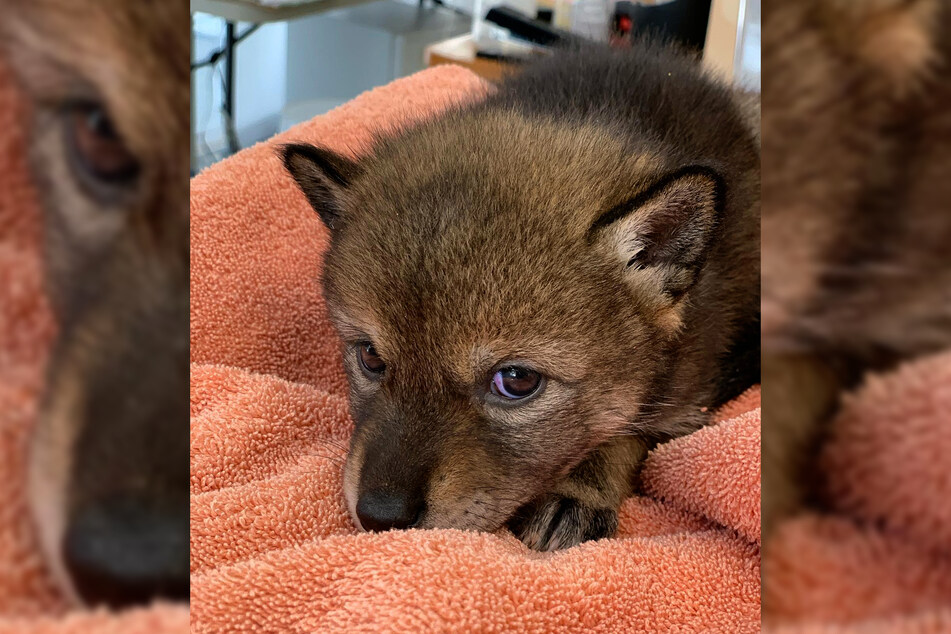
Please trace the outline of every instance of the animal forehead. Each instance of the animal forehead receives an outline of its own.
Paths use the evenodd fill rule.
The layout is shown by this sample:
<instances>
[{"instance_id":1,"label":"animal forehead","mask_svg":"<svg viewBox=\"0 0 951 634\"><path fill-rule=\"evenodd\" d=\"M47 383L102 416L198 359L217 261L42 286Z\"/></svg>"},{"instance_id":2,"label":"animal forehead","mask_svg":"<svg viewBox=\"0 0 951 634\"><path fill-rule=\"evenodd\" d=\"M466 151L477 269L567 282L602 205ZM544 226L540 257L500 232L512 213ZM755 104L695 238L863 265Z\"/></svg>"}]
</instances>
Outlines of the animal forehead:
<instances>
[{"instance_id":1,"label":"animal forehead","mask_svg":"<svg viewBox=\"0 0 951 634\"><path fill-rule=\"evenodd\" d=\"M467 387L485 381L491 373L508 363L530 367L544 374L558 377L564 380L577 380L583 375L587 357L583 351L591 346L582 336L583 330L570 326L510 323L500 328L464 331L459 328L448 328L444 330L434 327L409 330L397 328L385 332L387 349L381 352L397 369L395 380L405 385L426 383Z\"/></svg>"},{"instance_id":2,"label":"animal forehead","mask_svg":"<svg viewBox=\"0 0 951 634\"><path fill-rule=\"evenodd\" d=\"M188 21L188 4L178 0L167 2L84 1L67 3L50 0L40 0L30 3L21 3L11 16L10 33L16 43L28 86L38 99L52 103L80 99L102 99L128 145L140 155L153 151L164 141L177 147L181 144L180 134L187 134L189 115L189 35L182 27Z\"/></svg>"},{"instance_id":3,"label":"animal forehead","mask_svg":"<svg viewBox=\"0 0 951 634\"><path fill-rule=\"evenodd\" d=\"M590 298L592 286L607 283L607 274L599 268L582 236L573 236L562 228L533 222L511 227L502 217L475 221L470 218L427 228L401 228L382 233L357 231L344 239L335 249L330 264L331 283L343 288L348 302L363 304L380 313L381 318L408 332L425 332L429 328L491 334L494 328L507 323L528 323L549 318L544 315Z\"/></svg>"},{"instance_id":4,"label":"animal forehead","mask_svg":"<svg viewBox=\"0 0 951 634\"><path fill-rule=\"evenodd\" d=\"M391 282L394 276L423 290L449 284L457 293L473 286L505 287L514 284L544 286L553 269L583 255L591 225L603 212L636 195L662 172L660 154L623 146L609 130L592 124L561 124L505 112L485 112L452 116L383 143L377 154L366 160L364 174L355 182L345 229L339 237L334 256L350 262L347 268Z\"/></svg>"},{"instance_id":5,"label":"animal forehead","mask_svg":"<svg viewBox=\"0 0 951 634\"><path fill-rule=\"evenodd\" d=\"M456 261L416 268L402 267L378 268L375 276L368 275L365 269L348 280L360 292L353 302L345 299L348 309L358 312L373 324L367 333L380 342L381 352L424 367L453 369L457 375L478 363L518 357L533 359L547 349L583 344L603 328L606 313L617 314L616 297L608 279L601 279L599 271L586 271L584 264L567 261L557 267L531 266L526 270Z\"/></svg>"},{"instance_id":6,"label":"animal forehead","mask_svg":"<svg viewBox=\"0 0 951 634\"><path fill-rule=\"evenodd\" d=\"M463 213L480 218L488 213L519 215L533 209L561 216L563 220L581 220L584 213L596 213L600 202L617 195L618 191L636 186L641 175L655 173L661 163L660 150L634 147L627 137L629 132L616 130L599 122L558 122L549 119L526 116L513 111L487 110L452 114L423 125L399 137L381 141L375 154L365 163L365 175L356 185L358 197L371 208L380 205L398 207L400 223L430 221Z\"/></svg>"}]
</instances>

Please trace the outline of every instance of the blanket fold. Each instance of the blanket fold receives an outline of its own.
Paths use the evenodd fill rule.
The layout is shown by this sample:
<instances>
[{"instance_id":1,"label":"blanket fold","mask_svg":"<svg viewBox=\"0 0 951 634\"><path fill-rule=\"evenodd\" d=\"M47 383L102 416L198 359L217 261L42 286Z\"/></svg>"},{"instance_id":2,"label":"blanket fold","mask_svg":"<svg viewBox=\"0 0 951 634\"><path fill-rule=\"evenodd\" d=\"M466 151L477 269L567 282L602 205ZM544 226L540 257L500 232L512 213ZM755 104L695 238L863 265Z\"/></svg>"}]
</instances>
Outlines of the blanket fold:
<instances>
[{"instance_id":1,"label":"blanket fold","mask_svg":"<svg viewBox=\"0 0 951 634\"><path fill-rule=\"evenodd\" d=\"M826 482L825 498L834 515L805 514L780 526L763 564L768 580L766 622L792 632L794 624L806 631L839 631L824 629L834 625L846 631L861 627L870 631L951 632L951 551L949 505L951 498L951 464L947 459L951 446L951 351L906 364L891 373L869 377L862 387L844 399L843 408L831 426L831 435L824 447L820 463Z\"/></svg>"}]
</instances>

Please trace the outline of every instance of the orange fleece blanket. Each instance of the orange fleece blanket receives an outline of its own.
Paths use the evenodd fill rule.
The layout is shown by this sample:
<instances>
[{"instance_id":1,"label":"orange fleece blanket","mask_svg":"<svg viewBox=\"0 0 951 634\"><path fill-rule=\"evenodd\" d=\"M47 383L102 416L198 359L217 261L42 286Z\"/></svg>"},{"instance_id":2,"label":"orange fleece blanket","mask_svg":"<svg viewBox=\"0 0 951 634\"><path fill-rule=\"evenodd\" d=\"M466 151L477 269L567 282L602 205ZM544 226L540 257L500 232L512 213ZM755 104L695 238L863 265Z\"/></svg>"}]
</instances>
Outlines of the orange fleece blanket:
<instances>
[{"instance_id":1,"label":"orange fleece blanket","mask_svg":"<svg viewBox=\"0 0 951 634\"><path fill-rule=\"evenodd\" d=\"M197 632L290 631L308 632L643 631L666 630L746 632L759 631L759 394L753 391L724 413L722 423L655 450L644 473L649 493L623 505L618 536L558 553L532 553L505 530L495 534L442 530L357 534L346 512L341 489L341 468L351 427L338 348L319 293L319 272L328 235L275 156L276 144L296 140L320 143L351 155L366 151L374 129L392 130L460 101L480 98L487 86L469 71L449 66L431 69L366 94L340 108L211 167L192 181L192 629Z\"/></svg>"},{"instance_id":2,"label":"orange fleece blanket","mask_svg":"<svg viewBox=\"0 0 951 634\"><path fill-rule=\"evenodd\" d=\"M42 222L36 194L30 179L25 160L26 147L23 132L24 101L13 83L11 75L0 58L0 501L0 634L84 634L88 633L169 634L188 631L188 610L183 606L160 605L117 615L103 611L68 611L49 579L43 565L26 506L25 487L26 449L42 386L44 364L55 329L44 291L40 249Z\"/></svg>"}]
</instances>

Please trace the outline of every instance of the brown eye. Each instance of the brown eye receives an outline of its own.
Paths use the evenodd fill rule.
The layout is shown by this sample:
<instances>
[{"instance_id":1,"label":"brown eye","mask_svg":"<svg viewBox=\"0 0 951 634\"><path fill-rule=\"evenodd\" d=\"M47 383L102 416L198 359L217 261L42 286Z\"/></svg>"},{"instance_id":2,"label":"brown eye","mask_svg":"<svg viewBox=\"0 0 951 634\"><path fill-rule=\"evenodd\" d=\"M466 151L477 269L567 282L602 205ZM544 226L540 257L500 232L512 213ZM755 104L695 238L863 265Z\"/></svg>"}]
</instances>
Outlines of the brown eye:
<instances>
[{"instance_id":1,"label":"brown eye","mask_svg":"<svg viewBox=\"0 0 951 634\"><path fill-rule=\"evenodd\" d=\"M380 358L372 344L369 343L359 344L357 351L360 364L364 371L370 374L376 375L382 373L386 366L382 359Z\"/></svg>"},{"instance_id":2,"label":"brown eye","mask_svg":"<svg viewBox=\"0 0 951 634\"><path fill-rule=\"evenodd\" d=\"M519 400L532 395L538 390L542 382L542 376L537 372L527 368L516 366L509 366L499 370L493 375L489 389L495 394L509 400Z\"/></svg>"},{"instance_id":3,"label":"brown eye","mask_svg":"<svg viewBox=\"0 0 951 634\"><path fill-rule=\"evenodd\" d=\"M107 184L124 184L133 180L139 172L139 163L126 146L109 115L103 107L95 104L77 104L67 107L65 113L66 135L77 167L89 177Z\"/></svg>"}]
</instances>

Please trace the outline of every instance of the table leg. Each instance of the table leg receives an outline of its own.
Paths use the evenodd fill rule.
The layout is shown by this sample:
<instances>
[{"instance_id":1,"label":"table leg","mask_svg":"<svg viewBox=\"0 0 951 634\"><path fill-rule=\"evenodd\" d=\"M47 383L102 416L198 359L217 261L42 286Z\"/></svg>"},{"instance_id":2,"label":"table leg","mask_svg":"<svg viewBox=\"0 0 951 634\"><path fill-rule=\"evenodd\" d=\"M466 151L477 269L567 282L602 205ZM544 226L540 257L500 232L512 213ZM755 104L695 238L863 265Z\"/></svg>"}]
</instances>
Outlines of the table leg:
<instances>
[{"instance_id":1,"label":"table leg","mask_svg":"<svg viewBox=\"0 0 951 634\"><path fill-rule=\"evenodd\" d=\"M235 49L235 22L226 21L225 63L223 109L226 115L225 125L229 150L232 154L240 150L239 146L234 118L234 81Z\"/></svg>"}]
</instances>

